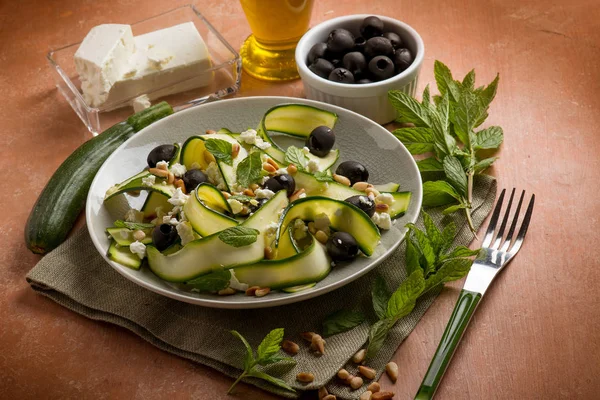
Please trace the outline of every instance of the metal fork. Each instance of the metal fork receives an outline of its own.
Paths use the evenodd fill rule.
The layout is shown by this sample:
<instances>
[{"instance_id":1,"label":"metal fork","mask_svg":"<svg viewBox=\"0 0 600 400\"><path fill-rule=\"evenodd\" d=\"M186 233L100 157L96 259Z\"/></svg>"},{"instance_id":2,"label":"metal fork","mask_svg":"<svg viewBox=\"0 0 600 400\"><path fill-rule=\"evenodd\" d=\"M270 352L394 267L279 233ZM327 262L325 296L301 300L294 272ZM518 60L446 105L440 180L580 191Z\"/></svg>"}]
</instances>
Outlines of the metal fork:
<instances>
[{"instance_id":1,"label":"metal fork","mask_svg":"<svg viewBox=\"0 0 600 400\"><path fill-rule=\"evenodd\" d=\"M504 200L506 189L501 192L482 243L482 248L472 266L441 340L417 394L414 400L423 400L432 399L459 342L470 320L482 297L498 273L510 262L521 247L528 228L533 210L535 195L532 195L517 235L513 243L513 237L516 230L525 192L523 191L518 202L517 208L506 236L504 235L515 193L515 188L511 193L507 208L499 229L496 234L496 226L498 222Z\"/></svg>"}]
</instances>

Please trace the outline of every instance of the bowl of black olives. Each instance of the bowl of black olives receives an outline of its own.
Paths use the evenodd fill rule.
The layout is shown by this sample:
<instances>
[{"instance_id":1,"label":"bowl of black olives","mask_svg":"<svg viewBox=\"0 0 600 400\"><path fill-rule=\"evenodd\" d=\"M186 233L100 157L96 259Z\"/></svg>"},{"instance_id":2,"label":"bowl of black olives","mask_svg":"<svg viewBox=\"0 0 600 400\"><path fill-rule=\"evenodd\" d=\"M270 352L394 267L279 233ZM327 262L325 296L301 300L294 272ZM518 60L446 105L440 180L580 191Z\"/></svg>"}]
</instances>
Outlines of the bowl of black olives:
<instances>
[{"instance_id":1,"label":"bowl of black olives","mask_svg":"<svg viewBox=\"0 0 600 400\"><path fill-rule=\"evenodd\" d=\"M424 57L424 44L419 34L411 27L405 23L389 17L363 14L340 17L326 21L310 29L300 40L296 49L295 58L307 98L341 106L361 114L381 124L393 121L396 117L395 111L389 102L387 94L389 90L401 90L411 95L415 94L418 76Z\"/></svg>"}]
</instances>

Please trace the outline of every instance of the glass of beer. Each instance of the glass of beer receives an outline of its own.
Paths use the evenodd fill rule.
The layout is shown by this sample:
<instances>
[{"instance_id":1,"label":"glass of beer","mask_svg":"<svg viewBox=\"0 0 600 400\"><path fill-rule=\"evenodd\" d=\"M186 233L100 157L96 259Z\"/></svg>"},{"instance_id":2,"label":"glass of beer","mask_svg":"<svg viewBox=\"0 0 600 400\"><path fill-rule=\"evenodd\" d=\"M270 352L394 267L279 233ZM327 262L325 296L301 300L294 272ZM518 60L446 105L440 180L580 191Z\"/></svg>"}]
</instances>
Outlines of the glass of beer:
<instances>
[{"instance_id":1,"label":"glass of beer","mask_svg":"<svg viewBox=\"0 0 600 400\"><path fill-rule=\"evenodd\" d=\"M264 80L275 81L285 81L299 78L294 57L295 47L300 38L308 29L314 0L240 0L242 7L250 26L252 33L245 41L240 51L244 70L253 77Z\"/></svg>"}]
</instances>

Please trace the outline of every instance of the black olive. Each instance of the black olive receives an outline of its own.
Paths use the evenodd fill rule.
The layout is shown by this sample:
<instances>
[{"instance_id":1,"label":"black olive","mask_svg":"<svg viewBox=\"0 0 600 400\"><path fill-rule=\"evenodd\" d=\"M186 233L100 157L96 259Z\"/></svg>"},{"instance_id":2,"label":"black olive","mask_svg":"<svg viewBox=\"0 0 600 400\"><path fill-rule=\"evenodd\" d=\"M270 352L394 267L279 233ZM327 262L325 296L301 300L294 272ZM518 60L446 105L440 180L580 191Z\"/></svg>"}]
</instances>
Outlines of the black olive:
<instances>
[{"instance_id":1,"label":"black olive","mask_svg":"<svg viewBox=\"0 0 600 400\"><path fill-rule=\"evenodd\" d=\"M335 68L330 74L328 78L330 80L335 82L344 83L354 83L354 77L352 73L346 69L344 68Z\"/></svg>"},{"instance_id":2,"label":"black olive","mask_svg":"<svg viewBox=\"0 0 600 400\"><path fill-rule=\"evenodd\" d=\"M360 36L355 38L355 44L354 51L364 52L364 47L366 43L366 39Z\"/></svg>"},{"instance_id":3,"label":"black olive","mask_svg":"<svg viewBox=\"0 0 600 400\"><path fill-rule=\"evenodd\" d=\"M153 244L159 251L163 251L174 243L178 236L177 232L174 226L169 224L162 224L154 228L152 234L152 238Z\"/></svg>"},{"instance_id":4,"label":"black olive","mask_svg":"<svg viewBox=\"0 0 600 400\"><path fill-rule=\"evenodd\" d=\"M394 75L395 71L394 65L391 59L385 56L376 56L370 61L368 65L368 69L372 77L379 81L387 79Z\"/></svg>"},{"instance_id":5,"label":"black olive","mask_svg":"<svg viewBox=\"0 0 600 400\"><path fill-rule=\"evenodd\" d=\"M359 250L358 245L355 239L351 234L344 232L336 232L331 235L326 244L326 248L331 258L335 261L349 261L355 258L358 254Z\"/></svg>"},{"instance_id":6,"label":"black olive","mask_svg":"<svg viewBox=\"0 0 600 400\"><path fill-rule=\"evenodd\" d=\"M336 29L331 31L328 37L327 43L328 49L335 53L343 53L351 50L354 46L354 36L348 30L344 29Z\"/></svg>"},{"instance_id":7,"label":"black olive","mask_svg":"<svg viewBox=\"0 0 600 400\"><path fill-rule=\"evenodd\" d=\"M373 81L367 78L364 78L359 80L355 83L359 84L363 84L372 83Z\"/></svg>"},{"instance_id":8,"label":"black olive","mask_svg":"<svg viewBox=\"0 0 600 400\"><path fill-rule=\"evenodd\" d=\"M350 180L351 184L358 182L367 182L369 175L368 171L364 165L356 161L345 161L338 165L336 170L336 174L344 176Z\"/></svg>"},{"instance_id":9,"label":"black olive","mask_svg":"<svg viewBox=\"0 0 600 400\"><path fill-rule=\"evenodd\" d=\"M207 176L201 170L197 169L193 169L186 171L182 179L183 179L184 184L187 191L190 192L196 188L200 184L208 181Z\"/></svg>"},{"instance_id":10,"label":"black olive","mask_svg":"<svg viewBox=\"0 0 600 400\"><path fill-rule=\"evenodd\" d=\"M288 198L294 193L295 189L295 180L291 175L287 174L280 174L282 175L277 175L270 178L264 183L264 188L272 191L276 193L281 190L286 190Z\"/></svg>"},{"instance_id":11,"label":"black olive","mask_svg":"<svg viewBox=\"0 0 600 400\"><path fill-rule=\"evenodd\" d=\"M379 55L390 56L394 55L394 49L390 40L386 38L382 37L374 37L369 39L368 39L365 45L364 52L366 57L371 58Z\"/></svg>"},{"instance_id":12,"label":"black olive","mask_svg":"<svg viewBox=\"0 0 600 400\"><path fill-rule=\"evenodd\" d=\"M253 203L249 203L247 204L249 208L250 212L254 213L255 212L266 203L269 199L263 198L259 199L254 199L256 200L258 204L256 205L251 204Z\"/></svg>"},{"instance_id":13,"label":"black olive","mask_svg":"<svg viewBox=\"0 0 600 400\"><path fill-rule=\"evenodd\" d=\"M365 195L355 195L345 199L345 201L357 207L366 213L370 217L374 216L375 210L375 203L372 199Z\"/></svg>"},{"instance_id":14,"label":"black olive","mask_svg":"<svg viewBox=\"0 0 600 400\"><path fill-rule=\"evenodd\" d=\"M412 53L408 49L404 48L396 51L394 58L394 63L396 67L397 72L401 72L407 69L411 65L414 60Z\"/></svg>"},{"instance_id":15,"label":"black olive","mask_svg":"<svg viewBox=\"0 0 600 400\"><path fill-rule=\"evenodd\" d=\"M318 58L326 58L327 48L327 44L325 43L320 42L313 45L311 49L309 51L307 56L307 60L309 65L314 63Z\"/></svg>"},{"instance_id":16,"label":"black olive","mask_svg":"<svg viewBox=\"0 0 600 400\"><path fill-rule=\"evenodd\" d=\"M161 145L156 147L148 154L147 161L149 168L155 168L158 162L163 161L169 162L175 155L176 149L174 145Z\"/></svg>"},{"instance_id":17,"label":"black olive","mask_svg":"<svg viewBox=\"0 0 600 400\"><path fill-rule=\"evenodd\" d=\"M341 56L337 56L339 57L332 58L331 62L334 67L334 68L338 68L342 66L342 58Z\"/></svg>"},{"instance_id":18,"label":"black olive","mask_svg":"<svg viewBox=\"0 0 600 400\"><path fill-rule=\"evenodd\" d=\"M319 58L312 64L309 67L310 70L317 75L323 78L328 79L330 73L334 70L334 66L331 62L321 58Z\"/></svg>"},{"instance_id":19,"label":"black olive","mask_svg":"<svg viewBox=\"0 0 600 400\"><path fill-rule=\"evenodd\" d=\"M394 49L399 49L402 45L402 41L400 36L394 32L384 32L383 37L389 39Z\"/></svg>"},{"instance_id":20,"label":"black olive","mask_svg":"<svg viewBox=\"0 0 600 400\"><path fill-rule=\"evenodd\" d=\"M362 23L360 29L361 35L367 39L377 36L381 36L383 32L384 25L382 20L375 16L370 16L365 18Z\"/></svg>"},{"instance_id":21,"label":"black olive","mask_svg":"<svg viewBox=\"0 0 600 400\"><path fill-rule=\"evenodd\" d=\"M319 126L314 129L306 140L305 144L311 153L319 157L324 157L329 153L333 146L335 142L335 136L333 132L329 127L325 126Z\"/></svg>"},{"instance_id":22,"label":"black olive","mask_svg":"<svg viewBox=\"0 0 600 400\"><path fill-rule=\"evenodd\" d=\"M343 67L351 72L355 77L363 73L367 70L367 62L365 56L361 53L357 51L353 51L348 53L343 57L342 62Z\"/></svg>"}]
</instances>

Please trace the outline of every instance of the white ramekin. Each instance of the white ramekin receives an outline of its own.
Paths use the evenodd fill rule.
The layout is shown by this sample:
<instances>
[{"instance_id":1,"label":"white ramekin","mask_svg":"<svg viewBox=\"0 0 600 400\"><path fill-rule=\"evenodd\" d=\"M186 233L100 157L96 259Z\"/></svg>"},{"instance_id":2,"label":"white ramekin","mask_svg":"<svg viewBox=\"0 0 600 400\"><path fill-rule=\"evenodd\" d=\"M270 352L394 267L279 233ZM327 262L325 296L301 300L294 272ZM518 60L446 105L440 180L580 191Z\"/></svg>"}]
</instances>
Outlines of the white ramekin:
<instances>
[{"instance_id":1,"label":"white ramekin","mask_svg":"<svg viewBox=\"0 0 600 400\"><path fill-rule=\"evenodd\" d=\"M326 42L328 35L333 29L342 28L346 29L359 37L359 28L363 19L372 14L358 14L331 19L313 27L302 37L296 48L295 57L299 73L303 83L306 97L315 100L337 105L364 115L378 123L383 124L393 121L396 117L396 113L388 100L387 94L389 90L400 90L414 96L418 80L418 76L424 57L424 44L419 34L411 27L405 23L385 16L376 16L384 22L384 31L391 31L400 35L404 44L414 55L414 61L405 71L386 80L367 84L346 84L334 82L320 77L309 70L306 59L309 51L314 44L320 42Z\"/></svg>"}]
</instances>

